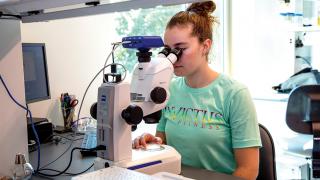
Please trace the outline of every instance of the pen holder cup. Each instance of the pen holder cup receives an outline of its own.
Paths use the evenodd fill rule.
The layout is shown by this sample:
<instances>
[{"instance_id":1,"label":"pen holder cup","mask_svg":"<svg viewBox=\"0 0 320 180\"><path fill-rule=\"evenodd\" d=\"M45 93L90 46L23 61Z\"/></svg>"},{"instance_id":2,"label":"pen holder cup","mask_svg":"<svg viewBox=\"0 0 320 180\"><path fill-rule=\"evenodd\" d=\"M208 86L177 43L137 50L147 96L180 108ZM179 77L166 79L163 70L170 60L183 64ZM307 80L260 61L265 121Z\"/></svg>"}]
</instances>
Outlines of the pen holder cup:
<instances>
[{"instance_id":1,"label":"pen holder cup","mask_svg":"<svg viewBox=\"0 0 320 180\"><path fill-rule=\"evenodd\" d=\"M67 129L71 129L71 126L74 119L75 112L75 108L73 107L69 107L65 108L63 107L61 108L62 112L64 121L64 127Z\"/></svg>"}]
</instances>

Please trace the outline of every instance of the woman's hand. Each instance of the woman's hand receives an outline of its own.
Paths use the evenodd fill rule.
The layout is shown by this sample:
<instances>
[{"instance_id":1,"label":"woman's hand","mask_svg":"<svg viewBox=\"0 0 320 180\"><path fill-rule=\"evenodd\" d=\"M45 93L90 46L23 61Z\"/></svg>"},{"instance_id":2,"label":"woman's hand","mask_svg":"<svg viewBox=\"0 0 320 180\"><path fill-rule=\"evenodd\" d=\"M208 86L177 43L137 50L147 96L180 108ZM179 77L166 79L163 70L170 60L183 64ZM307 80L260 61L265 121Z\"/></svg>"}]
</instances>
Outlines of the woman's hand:
<instances>
[{"instance_id":1,"label":"woman's hand","mask_svg":"<svg viewBox=\"0 0 320 180\"><path fill-rule=\"evenodd\" d=\"M146 149L148 143L152 143L161 144L163 143L162 139L160 137L156 137L151 134L147 133L146 133L142 134L143 135L136 137L138 138L135 138L132 144L132 148L135 149L140 149L138 148Z\"/></svg>"}]
</instances>

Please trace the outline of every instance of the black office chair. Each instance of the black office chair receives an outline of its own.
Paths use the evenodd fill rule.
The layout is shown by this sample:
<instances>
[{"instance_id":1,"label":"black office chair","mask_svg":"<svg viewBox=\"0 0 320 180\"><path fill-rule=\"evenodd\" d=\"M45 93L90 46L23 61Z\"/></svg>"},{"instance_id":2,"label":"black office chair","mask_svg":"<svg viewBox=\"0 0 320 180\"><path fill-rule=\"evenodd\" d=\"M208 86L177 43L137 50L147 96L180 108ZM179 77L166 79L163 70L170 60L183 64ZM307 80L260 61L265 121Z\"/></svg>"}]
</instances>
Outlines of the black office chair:
<instances>
[{"instance_id":1,"label":"black office chair","mask_svg":"<svg viewBox=\"0 0 320 180\"><path fill-rule=\"evenodd\" d=\"M286 118L286 122L289 128L294 131L300 133L305 134L309 134L313 135L313 139L312 162L312 173L314 178L320 178L320 85L304 85L306 86L301 86L293 90L290 94L287 107Z\"/></svg>"},{"instance_id":2,"label":"black office chair","mask_svg":"<svg viewBox=\"0 0 320 180\"><path fill-rule=\"evenodd\" d=\"M276 169L275 156L275 152L273 140L271 135L269 132L263 125L259 124L260 136L261 136L262 146L259 151L260 151L259 166L259 173L257 179L258 180L276 180Z\"/></svg>"}]
</instances>

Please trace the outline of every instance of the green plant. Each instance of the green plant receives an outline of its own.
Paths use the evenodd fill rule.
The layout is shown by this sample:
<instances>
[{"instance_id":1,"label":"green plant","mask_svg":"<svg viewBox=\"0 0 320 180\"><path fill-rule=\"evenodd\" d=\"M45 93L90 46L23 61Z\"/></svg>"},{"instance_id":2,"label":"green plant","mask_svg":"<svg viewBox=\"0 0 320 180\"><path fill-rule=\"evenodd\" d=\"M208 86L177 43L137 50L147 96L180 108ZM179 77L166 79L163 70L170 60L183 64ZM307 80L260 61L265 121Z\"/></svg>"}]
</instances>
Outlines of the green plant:
<instances>
[{"instance_id":1,"label":"green plant","mask_svg":"<svg viewBox=\"0 0 320 180\"><path fill-rule=\"evenodd\" d=\"M158 7L150 9L144 9L134 10L127 12L119 13L119 15L116 19L117 24L115 29L118 35L122 37L131 36L149 36L153 35L159 36L163 36L167 21L176 13L184 9L184 5L176 5L178 6L162 7ZM117 62L124 64L128 71L132 72L134 65L137 63L136 50L132 49L127 49L119 48L115 53L115 57ZM152 54L155 55L155 53Z\"/></svg>"}]
</instances>

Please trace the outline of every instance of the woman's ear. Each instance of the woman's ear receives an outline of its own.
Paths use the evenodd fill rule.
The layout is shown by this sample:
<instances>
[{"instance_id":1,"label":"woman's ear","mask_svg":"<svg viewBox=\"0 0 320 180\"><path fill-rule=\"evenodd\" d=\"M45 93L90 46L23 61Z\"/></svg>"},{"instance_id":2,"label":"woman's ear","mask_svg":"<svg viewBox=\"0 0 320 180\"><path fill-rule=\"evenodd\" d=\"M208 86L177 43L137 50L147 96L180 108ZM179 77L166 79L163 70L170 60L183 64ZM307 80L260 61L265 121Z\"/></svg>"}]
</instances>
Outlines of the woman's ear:
<instances>
[{"instance_id":1,"label":"woman's ear","mask_svg":"<svg viewBox=\"0 0 320 180\"><path fill-rule=\"evenodd\" d=\"M204 56L208 55L212 45L212 40L208 39L207 39L202 43L203 47L203 53L202 51L203 55L206 55Z\"/></svg>"}]
</instances>

